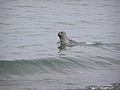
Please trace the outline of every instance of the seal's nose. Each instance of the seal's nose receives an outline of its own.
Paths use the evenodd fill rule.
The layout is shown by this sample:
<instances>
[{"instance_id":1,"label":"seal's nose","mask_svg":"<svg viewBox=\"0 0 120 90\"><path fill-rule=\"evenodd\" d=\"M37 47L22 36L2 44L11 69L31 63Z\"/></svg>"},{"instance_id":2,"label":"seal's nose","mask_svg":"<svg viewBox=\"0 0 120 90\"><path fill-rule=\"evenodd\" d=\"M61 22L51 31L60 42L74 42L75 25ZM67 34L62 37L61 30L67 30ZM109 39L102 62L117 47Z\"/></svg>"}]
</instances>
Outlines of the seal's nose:
<instances>
[{"instance_id":1,"label":"seal's nose","mask_svg":"<svg viewBox=\"0 0 120 90\"><path fill-rule=\"evenodd\" d=\"M61 38L62 37L60 33L58 33L58 37Z\"/></svg>"},{"instance_id":2,"label":"seal's nose","mask_svg":"<svg viewBox=\"0 0 120 90\"><path fill-rule=\"evenodd\" d=\"M59 36L60 36L59 32L58 35Z\"/></svg>"},{"instance_id":3,"label":"seal's nose","mask_svg":"<svg viewBox=\"0 0 120 90\"><path fill-rule=\"evenodd\" d=\"M58 35L60 38L61 35L59 31Z\"/></svg>"}]
</instances>

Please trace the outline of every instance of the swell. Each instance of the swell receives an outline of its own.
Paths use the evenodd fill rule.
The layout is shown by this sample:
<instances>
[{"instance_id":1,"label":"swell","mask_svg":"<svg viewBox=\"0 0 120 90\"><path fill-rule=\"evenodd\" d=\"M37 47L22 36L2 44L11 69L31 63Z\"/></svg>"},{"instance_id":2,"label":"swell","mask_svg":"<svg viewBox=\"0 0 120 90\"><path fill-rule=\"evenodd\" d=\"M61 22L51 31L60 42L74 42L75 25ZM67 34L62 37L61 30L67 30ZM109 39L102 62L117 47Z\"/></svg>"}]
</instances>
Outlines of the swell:
<instances>
[{"instance_id":1,"label":"swell","mask_svg":"<svg viewBox=\"0 0 120 90\"><path fill-rule=\"evenodd\" d=\"M99 62L101 61L92 60L88 59L89 60L84 60L85 58L83 60L78 58L68 57L63 57L61 58L53 58L45 59L29 60L24 60L8 61L0 61L0 74L23 74L32 73L30 74L37 73L49 73L53 72L62 73L72 72L75 69L82 71L83 70L88 70L86 71L92 70L96 70L100 68L105 68L112 65L113 64L109 64L109 62L105 63L104 61ZM113 63L113 60L111 60L111 63Z\"/></svg>"},{"instance_id":2,"label":"swell","mask_svg":"<svg viewBox=\"0 0 120 90\"><path fill-rule=\"evenodd\" d=\"M71 60L62 58L44 58L46 59L41 59L25 60L21 60L5 61L0 61L0 73L3 74L18 74L33 73L43 73L58 72L66 72L66 69L71 69L79 66L79 64Z\"/></svg>"},{"instance_id":3,"label":"swell","mask_svg":"<svg viewBox=\"0 0 120 90\"><path fill-rule=\"evenodd\" d=\"M96 66L89 60L84 60L85 58L69 57L54 57L50 58L39 59L27 60L21 60L5 61L0 61L0 74L20 74L35 73L49 73L53 72L62 73L72 72L75 69L84 70L88 70L95 69Z\"/></svg>"}]
</instances>

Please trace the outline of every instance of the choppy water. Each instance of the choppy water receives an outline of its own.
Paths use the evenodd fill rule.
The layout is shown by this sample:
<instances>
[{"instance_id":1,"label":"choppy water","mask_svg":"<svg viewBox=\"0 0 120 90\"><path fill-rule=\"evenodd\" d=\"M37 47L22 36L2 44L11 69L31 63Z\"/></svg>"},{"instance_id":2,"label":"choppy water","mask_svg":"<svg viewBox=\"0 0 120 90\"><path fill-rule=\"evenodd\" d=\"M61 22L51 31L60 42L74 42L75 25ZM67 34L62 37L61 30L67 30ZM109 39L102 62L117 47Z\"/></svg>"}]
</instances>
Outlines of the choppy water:
<instances>
[{"instance_id":1,"label":"choppy water","mask_svg":"<svg viewBox=\"0 0 120 90\"><path fill-rule=\"evenodd\" d=\"M53 90L76 89L91 85L107 85L115 82L119 82L120 78L120 17L120 0L0 0L0 90ZM74 40L82 42L101 42L101 45L95 45L68 47L64 50L59 50L57 45L58 40L57 33L60 31L65 31L68 35L68 36Z\"/></svg>"}]
</instances>

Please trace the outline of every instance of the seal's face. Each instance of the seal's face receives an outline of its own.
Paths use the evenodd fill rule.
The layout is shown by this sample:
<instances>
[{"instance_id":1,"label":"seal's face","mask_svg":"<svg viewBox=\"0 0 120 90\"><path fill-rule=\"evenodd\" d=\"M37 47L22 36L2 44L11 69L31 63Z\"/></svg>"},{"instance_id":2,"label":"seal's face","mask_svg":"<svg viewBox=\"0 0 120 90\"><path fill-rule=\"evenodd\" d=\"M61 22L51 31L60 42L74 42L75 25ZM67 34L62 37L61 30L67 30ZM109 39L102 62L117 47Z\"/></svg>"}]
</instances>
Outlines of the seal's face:
<instances>
[{"instance_id":1,"label":"seal's face","mask_svg":"<svg viewBox=\"0 0 120 90\"><path fill-rule=\"evenodd\" d=\"M60 40L64 39L65 35L66 35L65 32L60 32L59 31L58 36L60 39Z\"/></svg>"},{"instance_id":2,"label":"seal's face","mask_svg":"<svg viewBox=\"0 0 120 90\"><path fill-rule=\"evenodd\" d=\"M58 36L60 40L60 45L64 46L62 45L68 46L72 46L76 44L77 42L68 38L66 34L66 32L58 32Z\"/></svg>"}]
</instances>

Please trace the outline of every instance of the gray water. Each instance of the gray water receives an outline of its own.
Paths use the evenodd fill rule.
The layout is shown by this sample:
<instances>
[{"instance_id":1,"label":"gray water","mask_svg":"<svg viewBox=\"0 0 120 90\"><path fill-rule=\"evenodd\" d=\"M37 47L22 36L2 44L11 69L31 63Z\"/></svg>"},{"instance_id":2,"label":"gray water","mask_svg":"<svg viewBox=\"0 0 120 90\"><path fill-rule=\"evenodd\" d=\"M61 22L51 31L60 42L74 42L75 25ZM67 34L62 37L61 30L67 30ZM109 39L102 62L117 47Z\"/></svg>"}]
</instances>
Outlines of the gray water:
<instances>
[{"instance_id":1,"label":"gray water","mask_svg":"<svg viewBox=\"0 0 120 90\"><path fill-rule=\"evenodd\" d=\"M108 85L112 83L120 81L120 20L120 0L0 0L0 90L53 90L76 89L84 87L91 85ZM60 31L65 31L71 39L81 42L101 42L101 45L95 45L68 47L64 50L60 50L57 43L59 40L57 33Z\"/></svg>"}]
</instances>

